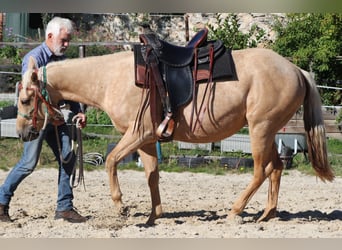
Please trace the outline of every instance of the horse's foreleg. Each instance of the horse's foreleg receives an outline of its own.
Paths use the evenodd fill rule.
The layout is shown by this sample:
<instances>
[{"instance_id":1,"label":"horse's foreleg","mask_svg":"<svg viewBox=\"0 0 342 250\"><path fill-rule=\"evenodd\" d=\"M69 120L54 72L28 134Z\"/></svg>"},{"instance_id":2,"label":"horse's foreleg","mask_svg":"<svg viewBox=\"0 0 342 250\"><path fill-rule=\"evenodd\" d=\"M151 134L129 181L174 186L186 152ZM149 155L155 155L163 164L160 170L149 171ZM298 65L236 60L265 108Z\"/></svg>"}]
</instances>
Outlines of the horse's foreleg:
<instances>
[{"instance_id":1,"label":"horse's foreleg","mask_svg":"<svg viewBox=\"0 0 342 250\"><path fill-rule=\"evenodd\" d=\"M151 213L147 222L148 225L153 225L156 219L162 215L162 209L159 188L159 174L157 157L156 152L156 147L155 142L151 144L145 145L138 151L144 166L146 176L150 190L152 205L152 209Z\"/></svg>"},{"instance_id":2,"label":"horse's foreleg","mask_svg":"<svg viewBox=\"0 0 342 250\"><path fill-rule=\"evenodd\" d=\"M268 198L266 207L263 214L258 220L258 222L263 221L265 221L275 217L276 215L279 192L281 180L281 176L283 168L283 164L279 157L277 150L273 146L273 170L269 178Z\"/></svg>"},{"instance_id":3,"label":"horse's foreleg","mask_svg":"<svg viewBox=\"0 0 342 250\"><path fill-rule=\"evenodd\" d=\"M122 195L119 184L117 173L117 161L115 156L114 149L107 157L106 162L105 164L109 179L111 197L114 203L116 208L121 209L123 206L121 196L122 198Z\"/></svg>"},{"instance_id":4,"label":"horse's foreleg","mask_svg":"<svg viewBox=\"0 0 342 250\"><path fill-rule=\"evenodd\" d=\"M138 137L134 134L126 132L119 142L109 154L106 160L106 167L109 179L111 195L112 200L118 209L122 212L123 206L122 199L122 195L119 184L117 173L117 166L120 161L126 156L136 151L139 146L139 142Z\"/></svg>"}]
</instances>

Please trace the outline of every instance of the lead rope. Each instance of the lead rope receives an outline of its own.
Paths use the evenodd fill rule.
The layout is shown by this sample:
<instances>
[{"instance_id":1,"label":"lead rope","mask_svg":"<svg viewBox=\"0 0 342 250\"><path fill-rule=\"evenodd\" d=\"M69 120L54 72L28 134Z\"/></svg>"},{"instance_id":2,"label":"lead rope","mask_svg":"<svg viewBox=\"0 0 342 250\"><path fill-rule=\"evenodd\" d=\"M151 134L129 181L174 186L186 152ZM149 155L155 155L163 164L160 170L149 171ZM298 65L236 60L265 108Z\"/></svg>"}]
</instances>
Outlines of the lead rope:
<instances>
[{"instance_id":1,"label":"lead rope","mask_svg":"<svg viewBox=\"0 0 342 250\"><path fill-rule=\"evenodd\" d=\"M74 166L71 177L70 182L70 186L73 188L77 187L80 183L82 183L84 188L84 190L86 190L85 186L84 175L83 156L83 155L82 133L80 124L80 119L76 114L72 119L73 124L75 125L76 133L76 153L77 161ZM77 164L79 168L77 182L75 185L76 178L77 166Z\"/></svg>"},{"instance_id":2,"label":"lead rope","mask_svg":"<svg viewBox=\"0 0 342 250\"><path fill-rule=\"evenodd\" d=\"M72 152L76 152L76 161L73 167L73 169L70 178L70 187L74 188L78 186L82 181L84 189L85 190L86 190L85 186L84 177L83 156L82 137L81 128L79 124L80 120L77 115L72 118L72 122L71 137L72 138L71 152L69 155L68 159L64 160L62 154L62 152L60 140L58 134L58 130L57 126L53 126L55 127L56 138L59 151L60 155L60 159L61 163L69 163L72 157ZM76 185L75 183L76 179L77 166L79 167L79 171ZM74 129L76 129L76 142L74 139ZM76 143L76 148L75 146Z\"/></svg>"}]
</instances>

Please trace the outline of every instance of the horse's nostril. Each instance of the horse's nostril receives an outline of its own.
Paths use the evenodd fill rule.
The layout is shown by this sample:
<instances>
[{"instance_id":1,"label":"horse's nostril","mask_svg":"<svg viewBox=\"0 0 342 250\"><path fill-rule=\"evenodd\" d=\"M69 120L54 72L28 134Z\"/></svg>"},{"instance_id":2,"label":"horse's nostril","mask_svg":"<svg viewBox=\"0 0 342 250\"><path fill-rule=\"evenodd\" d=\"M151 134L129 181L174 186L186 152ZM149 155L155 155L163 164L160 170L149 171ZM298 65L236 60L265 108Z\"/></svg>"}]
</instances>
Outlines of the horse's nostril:
<instances>
[{"instance_id":1,"label":"horse's nostril","mask_svg":"<svg viewBox=\"0 0 342 250\"><path fill-rule=\"evenodd\" d=\"M17 134L20 139L25 142L35 140L39 135L39 131L38 131L32 127L27 127L23 130L17 130Z\"/></svg>"}]
</instances>

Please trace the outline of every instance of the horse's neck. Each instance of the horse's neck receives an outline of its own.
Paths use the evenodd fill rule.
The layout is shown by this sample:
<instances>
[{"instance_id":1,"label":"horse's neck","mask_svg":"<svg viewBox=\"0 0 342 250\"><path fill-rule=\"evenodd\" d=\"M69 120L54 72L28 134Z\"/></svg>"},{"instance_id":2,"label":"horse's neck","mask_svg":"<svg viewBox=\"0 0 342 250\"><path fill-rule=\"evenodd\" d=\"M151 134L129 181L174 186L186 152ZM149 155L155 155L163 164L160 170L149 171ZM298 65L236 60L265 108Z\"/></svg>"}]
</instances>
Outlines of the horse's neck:
<instances>
[{"instance_id":1,"label":"horse's neck","mask_svg":"<svg viewBox=\"0 0 342 250\"><path fill-rule=\"evenodd\" d=\"M62 99L85 103L85 104L97 106L92 100L91 95L89 92L87 84L92 82L81 72L88 72L85 64L80 62L74 63L71 61L63 61L65 62L50 63L46 68L47 81L48 87L53 88L49 92L52 100L56 103Z\"/></svg>"},{"instance_id":2,"label":"horse's neck","mask_svg":"<svg viewBox=\"0 0 342 250\"><path fill-rule=\"evenodd\" d=\"M47 87L53 103L57 103L60 99L69 100L83 103L95 107L99 108L105 111L112 110L113 105L120 106L122 100L129 98L139 99L141 95L141 90L134 85L134 60L132 51L127 51L108 55L75 59L71 59L63 61L51 63L46 66L48 86ZM114 96L117 98L112 98Z\"/></svg>"}]
</instances>

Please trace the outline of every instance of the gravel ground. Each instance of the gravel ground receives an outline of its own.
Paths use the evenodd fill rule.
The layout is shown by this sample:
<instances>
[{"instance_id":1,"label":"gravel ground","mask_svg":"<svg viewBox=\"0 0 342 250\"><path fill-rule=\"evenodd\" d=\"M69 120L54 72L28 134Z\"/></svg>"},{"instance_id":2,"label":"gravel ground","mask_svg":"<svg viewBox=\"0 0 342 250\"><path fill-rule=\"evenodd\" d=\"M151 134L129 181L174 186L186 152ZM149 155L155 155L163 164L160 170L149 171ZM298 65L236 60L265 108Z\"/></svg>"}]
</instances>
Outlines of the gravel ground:
<instances>
[{"instance_id":1,"label":"gravel ground","mask_svg":"<svg viewBox=\"0 0 342 250\"><path fill-rule=\"evenodd\" d=\"M14 221L10 223L0 222L0 238L342 238L342 178L337 178L331 183L324 183L313 176L306 176L295 170L289 170L283 175L279 197L278 216L267 222L256 223L255 218L261 214L266 202L267 196L268 180L264 183L248 204L240 220L231 221L227 220L227 212L239 194L247 185L251 179L251 174L227 174L218 176L199 173L160 173L160 190L164 214L160 219L156 220L156 225L149 227L145 225L151 208L149 192L144 172L128 170L119 170L119 179L123 196L123 201L127 209L127 216L119 215L116 211L110 197L108 176L104 170L85 172L85 179L86 191L82 186L74 189L75 196L74 205L81 214L90 217L86 223L75 224L53 219L56 199L57 169L37 169L19 186L11 203L10 214ZM7 172L0 170L0 184L5 179Z\"/></svg>"}]
</instances>

